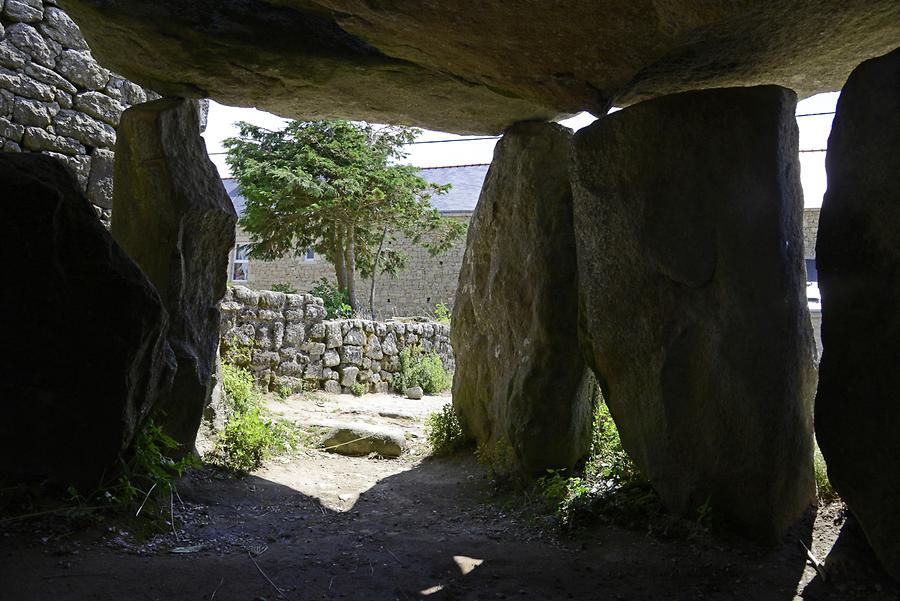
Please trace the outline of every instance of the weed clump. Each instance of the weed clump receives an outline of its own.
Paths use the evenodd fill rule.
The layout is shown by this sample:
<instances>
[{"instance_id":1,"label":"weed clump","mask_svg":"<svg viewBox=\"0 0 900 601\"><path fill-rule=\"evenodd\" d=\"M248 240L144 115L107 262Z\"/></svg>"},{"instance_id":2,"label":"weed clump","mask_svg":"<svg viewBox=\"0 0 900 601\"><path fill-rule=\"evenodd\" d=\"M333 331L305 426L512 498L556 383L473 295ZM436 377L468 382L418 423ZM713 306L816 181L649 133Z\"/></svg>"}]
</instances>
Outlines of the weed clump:
<instances>
[{"instance_id":1,"label":"weed clump","mask_svg":"<svg viewBox=\"0 0 900 601\"><path fill-rule=\"evenodd\" d=\"M442 455L454 452L464 444L465 440L460 422L451 404L447 402L439 412L430 413L426 421L426 436L434 455Z\"/></svg>"},{"instance_id":2,"label":"weed clump","mask_svg":"<svg viewBox=\"0 0 900 601\"><path fill-rule=\"evenodd\" d=\"M367 389L365 385L361 383L357 382L350 386L350 391L352 395L359 397L366 393Z\"/></svg>"},{"instance_id":3,"label":"weed clump","mask_svg":"<svg viewBox=\"0 0 900 601\"><path fill-rule=\"evenodd\" d=\"M417 345L416 347L405 347L400 353L400 370L394 375L393 384L396 390L401 393L411 387L420 386L425 394L434 394L449 389L451 382L450 376L444 368L442 361L436 352L423 353Z\"/></svg>"},{"instance_id":4,"label":"weed clump","mask_svg":"<svg viewBox=\"0 0 900 601\"><path fill-rule=\"evenodd\" d=\"M246 369L223 361L222 368L223 386L230 415L227 419L224 429L217 439L213 459L225 467L240 472L248 472L261 466L265 459L274 454L291 450L300 444L300 436L296 428L287 422L268 419L261 408L262 396L255 386L252 374Z\"/></svg>"},{"instance_id":5,"label":"weed clump","mask_svg":"<svg viewBox=\"0 0 900 601\"><path fill-rule=\"evenodd\" d=\"M814 445L814 468L818 499L821 504L827 504L836 501L840 499L839 495L830 482L827 471L827 466L818 444Z\"/></svg>"},{"instance_id":6,"label":"weed clump","mask_svg":"<svg viewBox=\"0 0 900 601\"><path fill-rule=\"evenodd\" d=\"M348 319L353 317L353 308L349 303L349 299L347 293L341 291L334 285L329 282L326 278L322 278L310 291L310 294L323 299L327 319Z\"/></svg>"}]
</instances>

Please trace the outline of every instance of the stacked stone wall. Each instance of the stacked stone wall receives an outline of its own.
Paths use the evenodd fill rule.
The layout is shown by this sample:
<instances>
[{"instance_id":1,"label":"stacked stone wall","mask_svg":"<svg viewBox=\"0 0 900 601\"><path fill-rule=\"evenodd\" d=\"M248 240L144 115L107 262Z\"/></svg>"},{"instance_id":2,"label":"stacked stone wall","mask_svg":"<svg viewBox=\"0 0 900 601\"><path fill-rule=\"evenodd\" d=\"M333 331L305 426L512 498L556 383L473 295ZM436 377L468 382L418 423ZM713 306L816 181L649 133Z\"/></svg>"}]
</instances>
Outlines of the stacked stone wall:
<instances>
[{"instance_id":1,"label":"stacked stone wall","mask_svg":"<svg viewBox=\"0 0 900 601\"><path fill-rule=\"evenodd\" d=\"M251 349L250 368L258 382L273 388L287 386L296 391L313 388L322 388L330 392L349 392L351 386L360 382L371 392L389 392L394 377L400 370L400 352L407 347L418 347L424 352L436 352L449 372L455 369L448 325L430 322L371 321L358 319L326 320L323 300L310 294L287 294L269 291L257 291L241 286L229 287L221 305L222 315L221 340L225 350L242 347Z\"/></svg>"},{"instance_id":2,"label":"stacked stone wall","mask_svg":"<svg viewBox=\"0 0 900 601\"><path fill-rule=\"evenodd\" d=\"M113 151L119 119L125 108L158 96L100 66L94 59L78 27L53 0L0 0L0 147L5 152L38 152L58 158L73 170L82 189L107 221L112 203Z\"/></svg>"}]
</instances>

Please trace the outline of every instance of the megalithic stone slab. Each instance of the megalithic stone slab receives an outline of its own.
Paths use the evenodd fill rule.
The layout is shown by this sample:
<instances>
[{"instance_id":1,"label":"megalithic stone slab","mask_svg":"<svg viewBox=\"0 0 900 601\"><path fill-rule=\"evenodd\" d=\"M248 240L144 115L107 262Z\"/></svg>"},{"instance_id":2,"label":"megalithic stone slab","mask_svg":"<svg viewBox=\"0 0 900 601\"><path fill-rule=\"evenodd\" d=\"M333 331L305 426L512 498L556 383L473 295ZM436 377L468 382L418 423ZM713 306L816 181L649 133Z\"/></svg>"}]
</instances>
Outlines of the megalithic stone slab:
<instances>
[{"instance_id":1,"label":"megalithic stone slab","mask_svg":"<svg viewBox=\"0 0 900 601\"><path fill-rule=\"evenodd\" d=\"M806 306L802 238L802 208L794 93L783 88L770 86L689 92L642 103L603 118L575 135L573 187L584 349L603 389L625 447L670 509L689 515L705 504L716 518L751 537L772 541L815 500L812 454L812 402L815 381L813 336Z\"/></svg>"},{"instance_id":2,"label":"megalithic stone slab","mask_svg":"<svg viewBox=\"0 0 900 601\"><path fill-rule=\"evenodd\" d=\"M828 185L821 212L817 245L817 265L823 301L822 322L823 352L815 412L817 437L828 466L829 478L858 520L877 555L891 576L900 580L900 446L900 367L900 196L900 48L887 55L862 63L850 76L840 96L829 141L826 162Z\"/></svg>"},{"instance_id":3,"label":"megalithic stone slab","mask_svg":"<svg viewBox=\"0 0 900 601\"><path fill-rule=\"evenodd\" d=\"M523 123L510 128L499 143L471 222L454 307L451 337L457 363L453 385L453 402L466 434L477 440L485 452L513 460L496 468L539 473L548 468L570 467L589 451L592 379L577 347L577 280L571 194L568 176L572 131L551 123Z\"/></svg>"},{"instance_id":4,"label":"megalithic stone slab","mask_svg":"<svg viewBox=\"0 0 900 601\"><path fill-rule=\"evenodd\" d=\"M122 465L121 461L134 436L153 409L159 391L170 383L175 364L165 340L167 317L158 294L141 270L111 238L65 164L45 155L0 153L0 193L4 230L0 245L4 256L15 257L15 282L0 286L5 348L0 366L0 472L50 478L63 488L71 485L84 494L113 481Z\"/></svg>"},{"instance_id":5,"label":"megalithic stone slab","mask_svg":"<svg viewBox=\"0 0 900 601\"><path fill-rule=\"evenodd\" d=\"M214 166L208 158L199 130L199 119L196 103L188 100L167 98L134 106L124 112L118 130L114 176L114 204L111 230L114 237L145 272L156 287L170 316L169 341L176 355L178 368L170 395L162 401L158 420L168 434L181 444L181 453L192 449L204 407L209 403L215 371L220 319L218 304L225 292L228 254L234 244L236 214Z\"/></svg>"}]
</instances>

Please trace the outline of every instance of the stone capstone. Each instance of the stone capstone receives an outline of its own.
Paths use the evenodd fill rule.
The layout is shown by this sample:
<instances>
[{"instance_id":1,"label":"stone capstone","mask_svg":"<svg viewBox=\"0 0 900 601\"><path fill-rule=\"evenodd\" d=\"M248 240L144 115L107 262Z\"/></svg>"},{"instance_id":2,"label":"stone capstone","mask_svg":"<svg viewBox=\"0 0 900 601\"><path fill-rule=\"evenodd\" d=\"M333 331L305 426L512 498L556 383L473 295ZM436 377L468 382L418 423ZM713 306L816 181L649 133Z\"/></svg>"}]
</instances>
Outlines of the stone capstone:
<instances>
[{"instance_id":1,"label":"stone capstone","mask_svg":"<svg viewBox=\"0 0 900 601\"><path fill-rule=\"evenodd\" d=\"M592 379L576 345L578 306L575 243L572 220L572 198L568 174L572 131L554 124L528 123L511 127L500 141L471 221L453 311L451 338L457 364L453 384L453 404L466 435L488 449L498 445L511 445L517 469L531 473L571 467L590 450Z\"/></svg>"},{"instance_id":2,"label":"stone capstone","mask_svg":"<svg viewBox=\"0 0 900 601\"><path fill-rule=\"evenodd\" d=\"M896 463L900 453L900 405L897 401L900 377L895 365L900 348L900 261L897 233L900 223L900 49L863 63L852 73L839 97L826 158L828 186L821 209L816 252L822 303L822 339L824 350L819 369L819 382L815 408L816 435L828 467L829 479L858 520L876 554L890 575L900 580L900 473Z\"/></svg>"},{"instance_id":3,"label":"stone capstone","mask_svg":"<svg viewBox=\"0 0 900 601\"><path fill-rule=\"evenodd\" d=\"M772 542L816 500L812 463L812 398L815 386L814 342L806 304L802 235L802 207L794 92L768 86L683 93L642 103L603 118L575 135L573 185L582 318L580 333L583 348L599 380L625 448L671 510L692 515L704 504L720 521L749 536Z\"/></svg>"},{"instance_id":4,"label":"stone capstone","mask_svg":"<svg viewBox=\"0 0 900 601\"><path fill-rule=\"evenodd\" d=\"M228 253L234 245L236 213L199 135L198 117L194 103L180 99L163 99L131 107L122 115L116 147L112 234L154 283L170 316L168 339L175 353L178 368L170 395L161 401L159 424L181 445L178 454L191 452L203 410L210 401L216 364L220 322L219 303L225 294Z\"/></svg>"},{"instance_id":5,"label":"stone capstone","mask_svg":"<svg viewBox=\"0 0 900 601\"><path fill-rule=\"evenodd\" d=\"M18 267L17 285L0 287L0 305L3 309L5 335L17 340L18 352L7 353L1 365L0 394L4 416L0 423L0 471L51 478L63 488L73 485L80 493L94 490L105 476L107 483L115 480L119 465L135 434L153 410L159 393L170 381L174 365L165 341L167 316L155 288L103 227L71 174L57 161L42 155L0 153L0 201L3 205L5 232L0 246L4 253L15 253Z\"/></svg>"},{"instance_id":6,"label":"stone capstone","mask_svg":"<svg viewBox=\"0 0 900 601\"><path fill-rule=\"evenodd\" d=\"M257 107L288 117L308 119L341 117L383 123L404 123L460 133L497 133L522 120L544 120L583 110L602 116L612 103L621 107L654 97L696 89L776 84L793 88L803 96L838 88L858 62L893 49L900 38L900 4L893 0L796 0L792 2L727 2L607 0L599 10L595 3L572 0L514 5L499 1L472 3L342 0L278 1L256 0L204 4L202 10L185 10L184 0L68 0L65 5L104 64L146 87L171 95L213 98L225 104Z\"/></svg>"}]
</instances>

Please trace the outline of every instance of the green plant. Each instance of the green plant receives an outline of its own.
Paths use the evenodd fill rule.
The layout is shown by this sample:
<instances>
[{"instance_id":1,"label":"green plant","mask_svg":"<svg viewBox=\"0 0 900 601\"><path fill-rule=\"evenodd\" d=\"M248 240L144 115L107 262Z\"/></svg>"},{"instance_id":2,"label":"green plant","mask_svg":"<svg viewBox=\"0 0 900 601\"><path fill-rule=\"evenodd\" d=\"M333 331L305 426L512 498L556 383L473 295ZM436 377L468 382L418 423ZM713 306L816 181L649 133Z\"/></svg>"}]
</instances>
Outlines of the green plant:
<instances>
[{"instance_id":1,"label":"green plant","mask_svg":"<svg viewBox=\"0 0 900 601\"><path fill-rule=\"evenodd\" d=\"M585 468L585 472L588 479L598 478L611 481L616 484L623 484L634 480L639 477L639 471L636 466L623 448L619 434L605 401L600 397L595 407L592 431L592 444L590 454Z\"/></svg>"},{"instance_id":2,"label":"green plant","mask_svg":"<svg viewBox=\"0 0 900 601\"><path fill-rule=\"evenodd\" d=\"M309 292L313 295L323 299L327 319L353 318L353 310L349 303L349 300L346 292L340 290L323 277Z\"/></svg>"},{"instance_id":3,"label":"green plant","mask_svg":"<svg viewBox=\"0 0 900 601\"><path fill-rule=\"evenodd\" d=\"M221 366L223 384L223 388L225 393L232 404L235 412L239 412L249 409L258 402L259 394L256 389L252 373L248 370L224 361Z\"/></svg>"},{"instance_id":4,"label":"green plant","mask_svg":"<svg viewBox=\"0 0 900 601\"><path fill-rule=\"evenodd\" d=\"M270 286L270 290L276 292L280 292L288 294L296 294L298 290L289 283L285 282L278 282L274 283Z\"/></svg>"},{"instance_id":5,"label":"green plant","mask_svg":"<svg viewBox=\"0 0 900 601\"><path fill-rule=\"evenodd\" d=\"M444 323L449 325L451 322L451 312L447 305L443 303L436 303L434 311L434 318L436 322L440 323Z\"/></svg>"},{"instance_id":6,"label":"green plant","mask_svg":"<svg viewBox=\"0 0 900 601\"><path fill-rule=\"evenodd\" d=\"M350 386L350 391L352 395L359 397L366 393L367 388L363 383L356 382Z\"/></svg>"},{"instance_id":7,"label":"green plant","mask_svg":"<svg viewBox=\"0 0 900 601\"><path fill-rule=\"evenodd\" d=\"M230 364L235 366L246 367L251 364L254 345L254 342L242 342L235 336L226 340L222 340L220 350L222 364Z\"/></svg>"},{"instance_id":8,"label":"green plant","mask_svg":"<svg viewBox=\"0 0 900 601\"><path fill-rule=\"evenodd\" d=\"M400 353L400 369L394 376L392 382L396 390L402 393L409 387L420 386L426 394L434 394L450 388L451 378L444 368L443 363L439 356L433 351L426 354L422 353L420 347L405 347Z\"/></svg>"},{"instance_id":9,"label":"green plant","mask_svg":"<svg viewBox=\"0 0 900 601\"><path fill-rule=\"evenodd\" d=\"M240 471L250 471L259 467L267 456L272 445L272 434L268 423L263 418L258 407L254 407L246 410L235 412L227 422L224 429L219 438L217 446L217 454L221 457L223 464L230 468Z\"/></svg>"},{"instance_id":10,"label":"green plant","mask_svg":"<svg viewBox=\"0 0 900 601\"><path fill-rule=\"evenodd\" d=\"M138 432L126 457L125 468L123 472L112 486L102 487L103 491L102 496L114 505L127 506L139 499L146 498L155 490L174 490L174 482L184 474L187 469L199 465L196 458L191 452L176 462L168 456L180 446L176 441L164 433L160 427L151 419L146 422L142 429Z\"/></svg>"},{"instance_id":11,"label":"green plant","mask_svg":"<svg viewBox=\"0 0 900 601\"><path fill-rule=\"evenodd\" d=\"M508 481L516 472L516 461L513 448L506 435L500 435L491 443L482 443L478 445L474 453L477 462L487 467L492 480L499 483Z\"/></svg>"},{"instance_id":12,"label":"green plant","mask_svg":"<svg viewBox=\"0 0 900 601\"><path fill-rule=\"evenodd\" d=\"M440 411L431 413L426 420L426 437L432 448L433 454L438 455L449 454L461 447L465 440L461 425L451 403L446 403Z\"/></svg>"},{"instance_id":13,"label":"green plant","mask_svg":"<svg viewBox=\"0 0 900 601\"><path fill-rule=\"evenodd\" d=\"M830 503L839 499L839 495L830 482L827 471L827 465L817 443L814 447L814 469L817 488L817 495L821 503Z\"/></svg>"}]
</instances>

